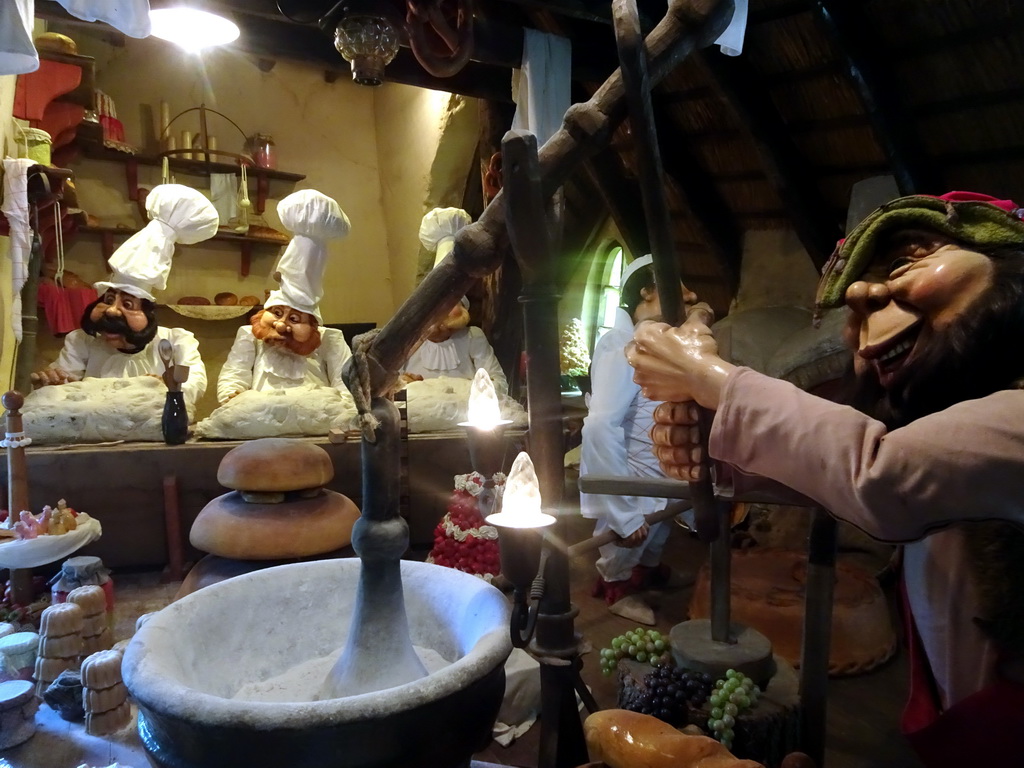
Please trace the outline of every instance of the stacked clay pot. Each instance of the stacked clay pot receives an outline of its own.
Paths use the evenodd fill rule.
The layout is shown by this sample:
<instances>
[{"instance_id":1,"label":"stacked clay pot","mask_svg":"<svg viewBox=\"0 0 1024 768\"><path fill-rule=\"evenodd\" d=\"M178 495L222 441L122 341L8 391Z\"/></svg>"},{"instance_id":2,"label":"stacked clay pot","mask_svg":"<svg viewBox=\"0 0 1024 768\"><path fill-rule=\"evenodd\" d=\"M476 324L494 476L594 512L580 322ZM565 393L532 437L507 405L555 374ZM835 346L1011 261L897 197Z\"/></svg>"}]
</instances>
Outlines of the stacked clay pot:
<instances>
[{"instance_id":1,"label":"stacked clay pot","mask_svg":"<svg viewBox=\"0 0 1024 768\"><path fill-rule=\"evenodd\" d=\"M82 640L82 656L88 656L98 651L109 649L112 643L112 638L106 610L106 595L102 587L95 585L90 585L77 588L68 593L66 602L78 605L82 610L83 615Z\"/></svg>"},{"instance_id":2,"label":"stacked clay pot","mask_svg":"<svg viewBox=\"0 0 1024 768\"><path fill-rule=\"evenodd\" d=\"M82 655L82 631L84 623L84 615L81 607L74 603L67 602L49 606L42 612L40 620L40 635L34 675L37 684L36 693L41 697L48 686L64 671L78 669Z\"/></svg>"},{"instance_id":3,"label":"stacked clay pot","mask_svg":"<svg viewBox=\"0 0 1024 768\"><path fill-rule=\"evenodd\" d=\"M128 693L122 678L121 665L123 654L121 650L103 650L89 656L82 664L81 672L83 688L83 703L85 711L86 729L88 734L97 736L111 733L121 729L128 725L131 719L131 709L128 700Z\"/></svg>"},{"instance_id":4,"label":"stacked clay pot","mask_svg":"<svg viewBox=\"0 0 1024 768\"><path fill-rule=\"evenodd\" d=\"M350 543L352 527L360 512L351 499L322 487L332 480L334 472L330 457L324 449L312 443L294 439L266 438L248 442L233 449L224 456L218 469L217 481L232 491L214 499L202 510L191 528L190 541L196 548L223 558L276 561L320 555L340 549Z\"/></svg>"}]
</instances>

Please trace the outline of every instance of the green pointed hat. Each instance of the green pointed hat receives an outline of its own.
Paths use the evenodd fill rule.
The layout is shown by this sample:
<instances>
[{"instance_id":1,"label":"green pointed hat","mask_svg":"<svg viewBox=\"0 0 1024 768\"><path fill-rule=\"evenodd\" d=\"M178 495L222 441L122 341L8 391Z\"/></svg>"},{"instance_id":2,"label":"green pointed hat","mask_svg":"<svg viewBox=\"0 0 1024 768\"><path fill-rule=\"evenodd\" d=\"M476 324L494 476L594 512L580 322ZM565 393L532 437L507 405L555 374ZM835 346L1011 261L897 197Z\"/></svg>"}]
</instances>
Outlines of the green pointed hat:
<instances>
[{"instance_id":1,"label":"green pointed hat","mask_svg":"<svg viewBox=\"0 0 1024 768\"><path fill-rule=\"evenodd\" d=\"M978 247L1024 246L1024 210L1011 200L1001 200L982 194L966 192L951 192L939 197L920 195L899 198L883 205L867 216L845 240L841 240L823 270L816 297L816 312L843 305L847 288L861 277L871 262L877 247L885 235L903 229L926 229L938 232L966 245Z\"/></svg>"}]
</instances>

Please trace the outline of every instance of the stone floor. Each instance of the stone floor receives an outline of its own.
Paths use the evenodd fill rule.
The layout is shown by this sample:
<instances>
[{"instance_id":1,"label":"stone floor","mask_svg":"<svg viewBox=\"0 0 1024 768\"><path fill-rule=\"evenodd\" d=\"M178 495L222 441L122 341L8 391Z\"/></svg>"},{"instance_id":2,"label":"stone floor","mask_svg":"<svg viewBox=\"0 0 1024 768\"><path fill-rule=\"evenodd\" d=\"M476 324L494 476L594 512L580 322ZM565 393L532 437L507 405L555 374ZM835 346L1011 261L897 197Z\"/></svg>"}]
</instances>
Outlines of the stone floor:
<instances>
[{"instance_id":1,"label":"stone floor","mask_svg":"<svg viewBox=\"0 0 1024 768\"><path fill-rule=\"evenodd\" d=\"M900 656L869 674L830 681L826 768L913 768L918 765L900 736L897 727L907 672L904 657ZM0 768L97 768L117 762L120 768L146 768L149 764L133 729L109 740L86 736L82 726L61 721L45 704L37 715L38 733L23 745L0 753ZM162 607L172 600L179 583L162 583L159 573L115 573L116 592L115 639L131 637L137 617ZM580 609L576 627L596 649L635 625L609 613L602 602L590 596L589 590L594 578L594 554L576 558L571 567L573 601ZM540 726L536 725L508 748L494 744L476 757L493 764L531 768L537 764ZM675 528L670 539L666 558L687 582L705 558L707 549L681 528ZM657 627L663 631L685 619L690 587L680 587L674 590L646 595L657 610ZM601 676L595 653L586 657L583 677L601 707L615 706L615 679ZM572 541L587 537L590 524L578 518L572 525Z\"/></svg>"}]
</instances>

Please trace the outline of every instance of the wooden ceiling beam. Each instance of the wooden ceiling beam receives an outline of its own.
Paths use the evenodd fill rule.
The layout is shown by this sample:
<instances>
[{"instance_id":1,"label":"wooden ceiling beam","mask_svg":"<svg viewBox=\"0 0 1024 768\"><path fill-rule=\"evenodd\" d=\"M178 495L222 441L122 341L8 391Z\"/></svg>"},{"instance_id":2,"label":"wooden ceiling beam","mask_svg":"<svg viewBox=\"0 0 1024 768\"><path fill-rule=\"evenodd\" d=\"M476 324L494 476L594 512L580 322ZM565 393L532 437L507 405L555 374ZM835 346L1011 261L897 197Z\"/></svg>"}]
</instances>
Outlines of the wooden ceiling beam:
<instances>
[{"instance_id":1,"label":"wooden ceiling beam","mask_svg":"<svg viewBox=\"0 0 1024 768\"><path fill-rule=\"evenodd\" d=\"M879 60L877 53L878 48L874 31L861 5L841 0L815 0L816 15L825 31L844 59L846 73L861 99L877 140L888 160L900 192L905 195L920 193L940 194L943 190L939 175L920 148L921 143L891 86L891 75L886 74L886 62Z\"/></svg>"},{"instance_id":2,"label":"wooden ceiling beam","mask_svg":"<svg viewBox=\"0 0 1024 768\"><path fill-rule=\"evenodd\" d=\"M717 187L712 176L690 151L684 137L673 131L675 123L669 107L663 102L658 92L651 92L651 105L658 134L664 173L673 181L679 193L694 216L707 244L715 254L729 283L734 290L738 289L743 249L742 231L731 209Z\"/></svg>"},{"instance_id":3,"label":"wooden ceiling beam","mask_svg":"<svg viewBox=\"0 0 1024 768\"><path fill-rule=\"evenodd\" d=\"M629 251L636 257L650 252L650 245L644 213L641 203L640 189L636 179L629 175L619 154L610 148L605 148L584 161L582 167L585 173L597 188Z\"/></svg>"},{"instance_id":4,"label":"wooden ceiling beam","mask_svg":"<svg viewBox=\"0 0 1024 768\"><path fill-rule=\"evenodd\" d=\"M543 10L561 16L608 25L612 25L611 4L606 0L506 0L504 1L533 10ZM650 31L665 14L666 3L662 0L639 0L638 7L641 27L644 32Z\"/></svg>"},{"instance_id":5,"label":"wooden ceiling beam","mask_svg":"<svg viewBox=\"0 0 1024 768\"><path fill-rule=\"evenodd\" d=\"M795 146L784 123L766 91L748 65L740 59L725 56L715 51L707 51L700 54L741 125L746 129L760 158L766 176L787 209L795 231L816 268L824 266L841 232L841 223L826 206L808 163Z\"/></svg>"}]
</instances>

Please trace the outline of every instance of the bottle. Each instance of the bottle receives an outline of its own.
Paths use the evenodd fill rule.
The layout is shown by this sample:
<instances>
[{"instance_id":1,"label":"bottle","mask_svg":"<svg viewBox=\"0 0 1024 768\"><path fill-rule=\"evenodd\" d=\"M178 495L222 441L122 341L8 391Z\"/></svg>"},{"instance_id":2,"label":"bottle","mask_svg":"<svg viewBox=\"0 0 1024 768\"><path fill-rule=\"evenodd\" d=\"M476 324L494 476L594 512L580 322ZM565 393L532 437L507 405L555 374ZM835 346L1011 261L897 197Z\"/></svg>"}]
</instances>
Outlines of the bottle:
<instances>
[{"instance_id":1,"label":"bottle","mask_svg":"<svg viewBox=\"0 0 1024 768\"><path fill-rule=\"evenodd\" d=\"M269 169L277 169L276 147L273 138L269 135L265 134L257 134L253 141L253 159L256 166Z\"/></svg>"},{"instance_id":2,"label":"bottle","mask_svg":"<svg viewBox=\"0 0 1024 768\"><path fill-rule=\"evenodd\" d=\"M175 445L184 443L188 436L188 415L184 400L183 391L167 391L161 424L165 443L169 445Z\"/></svg>"}]
</instances>

